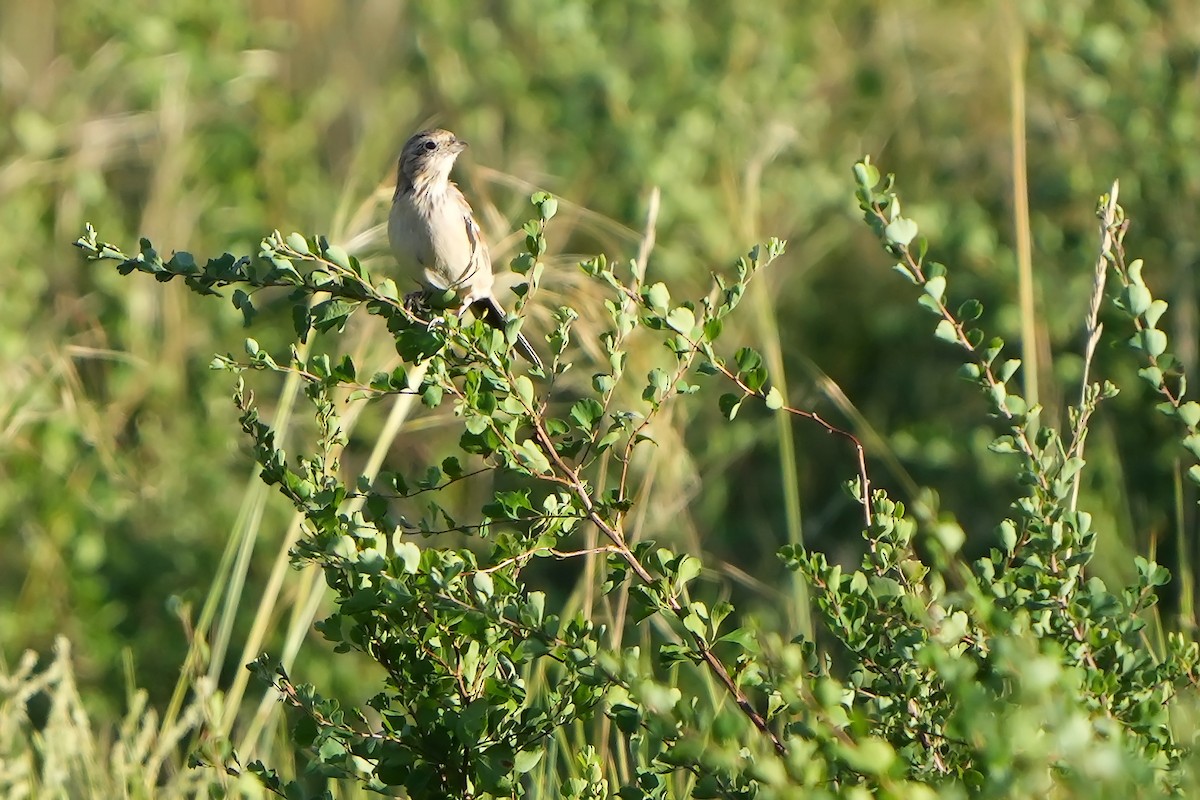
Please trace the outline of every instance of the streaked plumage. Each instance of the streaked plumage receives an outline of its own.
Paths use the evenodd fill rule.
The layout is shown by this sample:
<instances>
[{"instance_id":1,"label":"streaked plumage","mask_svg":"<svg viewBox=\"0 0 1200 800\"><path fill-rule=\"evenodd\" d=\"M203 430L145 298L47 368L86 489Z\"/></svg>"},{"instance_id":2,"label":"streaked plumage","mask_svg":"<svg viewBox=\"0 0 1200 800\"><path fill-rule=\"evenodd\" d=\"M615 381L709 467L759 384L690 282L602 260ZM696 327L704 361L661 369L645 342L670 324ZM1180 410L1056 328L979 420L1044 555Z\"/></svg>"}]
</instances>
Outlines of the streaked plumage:
<instances>
[{"instance_id":1,"label":"streaked plumage","mask_svg":"<svg viewBox=\"0 0 1200 800\"><path fill-rule=\"evenodd\" d=\"M503 329L508 317L493 293L494 278L489 253L471 208L460 190L449 178L452 166L467 144L445 129L418 132L405 143L398 162L397 183L388 224L389 240L394 254L402 267L420 271L417 276L424 285L439 290L453 288L462 300L464 309L470 308L490 325ZM540 368L542 362L522 333L515 344L519 353Z\"/></svg>"}]
</instances>

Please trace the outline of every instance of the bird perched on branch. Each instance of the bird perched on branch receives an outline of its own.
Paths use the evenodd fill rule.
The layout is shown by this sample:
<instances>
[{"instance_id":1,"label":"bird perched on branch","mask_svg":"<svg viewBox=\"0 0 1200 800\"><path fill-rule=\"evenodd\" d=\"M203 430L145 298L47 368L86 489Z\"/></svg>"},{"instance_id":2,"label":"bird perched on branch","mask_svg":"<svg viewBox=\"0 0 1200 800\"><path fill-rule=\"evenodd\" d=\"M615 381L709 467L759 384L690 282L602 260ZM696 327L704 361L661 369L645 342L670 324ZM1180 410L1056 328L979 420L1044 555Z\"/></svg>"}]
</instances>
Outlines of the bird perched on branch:
<instances>
[{"instance_id":1,"label":"bird perched on branch","mask_svg":"<svg viewBox=\"0 0 1200 800\"><path fill-rule=\"evenodd\" d=\"M471 208L461 191L449 178L454 163L467 144L448 131L437 129L420 132L412 136L403 147L398 164L397 184L388 223L389 242L400 266L423 270L417 278L427 287L437 290L453 289L462 301L461 314L469 308L491 326L503 330L509 319L493 293L494 278L489 252ZM518 352L537 367L542 368L541 361L524 334L518 334L515 346Z\"/></svg>"}]
</instances>

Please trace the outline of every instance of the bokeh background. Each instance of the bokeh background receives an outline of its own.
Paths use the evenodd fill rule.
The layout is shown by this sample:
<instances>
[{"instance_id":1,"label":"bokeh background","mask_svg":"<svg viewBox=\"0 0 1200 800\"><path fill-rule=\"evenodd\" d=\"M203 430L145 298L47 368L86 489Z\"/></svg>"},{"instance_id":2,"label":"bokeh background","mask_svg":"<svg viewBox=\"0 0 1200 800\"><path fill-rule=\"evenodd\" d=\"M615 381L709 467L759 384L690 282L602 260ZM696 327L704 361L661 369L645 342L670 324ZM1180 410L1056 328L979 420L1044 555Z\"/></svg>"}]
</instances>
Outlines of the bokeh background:
<instances>
[{"instance_id":1,"label":"bokeh background","mask_svg":"<svg viewBox=\"0 0 1200 800\"><path fill-rule=\"evenodd\" d=\"M163 251L250 253L270 230L327 234L385 272L390 265L381 234L397 151L409 133L434 123L472 143L457 172L503 262L539 188L561 197L563 210L550 229L553 268L529 325L544 332L555 305L569 303L599 325L576 262L597 252L624 262L643 246L652 193L659 192L648 271L680 297L704 293L710 277L767 236L788 239L788 253L762 276L725 340L761 349L790 401L855 432L867 445L873 480L915 510L926 534L963 529L967 551L984 549L1018 489L1010 463L986 450L996 432L972 386L953 377L957 363L859 218L850 167L864 153L897 177L906 207L949 270L951 299L982 299L987 329L1037 360L1026 373L1052 421L1077 397L1083 322L1097 249L1096 198L1116 180L1133 224L1127 243L1156 295L1167 300L1172 348L1196 375L1196 269L1200 219L1200 4L1187 0L685 2L681 0L453 2L282 0L0 0L0 659L11 666L27 648L48 655L57 635L69 637L83 703L101 726L121 717L136 686L156 709L178 703L193 674L234 682L255 624L262 650L281 650L295 605L315 602L299 574L279 567L293 518L283 499L258 489L230 399L231 377L207 369L213 353L239 352L246 331L231 305L85 263L71 245L87 221L129 249L144 235ZM840 485L855 474L852 451L817 426L747 409L732 423L722 420L713 392L688 399L671 416L670 444L651 465L653 502L640 533L700 555L748 613L776 619L792 589L774 551L795 539L851 563L860 545L854 507ZM1163 609L1171 624L1191 628L1195 520L1170 429L1148 410L1120 317L1105 315L1109 333L1097 370L1123 389L1093 422L1084 500L1102 534L1096 573L1118 584L1130 572L1132 553L1153 554L1176 571ZM391 445L390 464L407 469L448 454L457 434L447 411L416 415ZM372 691L352 659L333 660L315 636L298 642L306 679L350 698ZM290 322L266 305L252 335L274 349L290 343ZM366 413L351 442L349 461L369 451L381 423ZM365 327L347 335L369 362L387 352ZM1017 304L1020 265L1032 274L1032 307ZM283 388L263 382L259 400L276 409ZM578 361L595 355L583 336Z\"/></svg>"}]
</instances>

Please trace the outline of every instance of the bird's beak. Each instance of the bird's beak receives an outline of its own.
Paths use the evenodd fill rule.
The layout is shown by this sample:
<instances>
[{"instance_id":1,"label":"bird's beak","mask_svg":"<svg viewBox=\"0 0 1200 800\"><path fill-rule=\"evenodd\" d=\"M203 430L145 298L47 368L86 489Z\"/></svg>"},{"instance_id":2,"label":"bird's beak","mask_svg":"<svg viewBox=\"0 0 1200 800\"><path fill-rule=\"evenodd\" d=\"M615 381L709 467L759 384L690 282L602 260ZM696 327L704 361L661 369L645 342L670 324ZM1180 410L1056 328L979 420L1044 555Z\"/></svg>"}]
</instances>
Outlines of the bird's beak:
<instances>
[{"instance_id":1,"label":"bird's beak","mask_svg":"<svg viewBox=\"0 0 1200 800\"><path fill-rule=\"evenodd\" d=\"M452 148L454 153L460 153L468 147L468 143L460 139L456 139L452 144Z\"/></svg>"}]
</instances>

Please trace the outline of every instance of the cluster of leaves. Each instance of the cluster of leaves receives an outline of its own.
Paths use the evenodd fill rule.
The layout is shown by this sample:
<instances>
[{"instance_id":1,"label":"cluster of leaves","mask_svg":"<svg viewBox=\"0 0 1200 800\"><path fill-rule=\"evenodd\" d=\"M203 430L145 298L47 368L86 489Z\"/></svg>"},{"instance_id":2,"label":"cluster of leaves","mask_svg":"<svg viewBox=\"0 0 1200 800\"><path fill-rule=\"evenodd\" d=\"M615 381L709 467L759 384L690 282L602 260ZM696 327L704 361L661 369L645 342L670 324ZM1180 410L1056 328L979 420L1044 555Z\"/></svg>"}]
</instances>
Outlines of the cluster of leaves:
<instances>
[{"instance_id":1,"label":"cluster of leaves","mask_svg":"<svg viewBox=\"0 0 1200 800\"><path fill-rule=\"evenodd\" d=\"M224 255L201 265L188 253L164 260L146 240L130 257L89 230L79 244L96 259L117 261L121 272L142 271L166 281L177 276L201 295L234 285L231 300L252 321L255 293L272 287L289 289L298 337L339 329L359 306L384 319L408 367L360 382L352 359L301 358L295 349L284 365L249 339L246 362L220 356L213 365L239 372L252 369L293 372L304 379L322 431L315 454L290 463L239 380L236 398L265 481L276 485L305 515L309 530L295 557L322 566L340 608L319 627L338 646L366 651L386 670L388 687L371 701L383 730L346 725L336 705L257 664L287 698L307 712L299 740L315 747L317 774L358 775L366 759L372 786L404 785L413 796L510 795L543 755L545 739L573 721L588 718L602 698L619 730L646 751L635 782L649 792L685 719L696 733L708 723L701 710L684 708L679 691L648 678L638 652L603 654L604 630L581 616L565 621L545 611L545 596L521 581L521 571L535 558L571 559L595 553L607 556L607 591L634 579L630 592L633 619L663 618L673 634L659 654L664 667L687 661L703 667L772 751L782 755L786 747L742 686L749 659L739 662L736 676L714 650L731 607L689 600L686 587L701 573L699 559L669 552L648 541L628 544L629 471L637 449L652 445L651 422L673 398L698 391L691 375L722 373L744 393L778 406L761 377L760 358L742 350L732 368L713 349L723 318L736 307L754 273L783 250L773 241L738 261L733 281L717 277L710 295L674 306L665 285L622 281L602 257L584 264L585 271L612 288L605 368L593 375L594 395L575 401L564 418L552 416L529 375L514 373L506 355L521 325L519 316L502 332L449 315L430 321L412 315L389 280L373 286L361 263L323 240L272 234L253 256ZM397 473L376 481L344 482L337 453L343 445L334 394L347 389L363 400L414 392L431 408L449 401L464 424L459 449L499 472L525 478L530 488L496 492L477 523L458 522L459 514L432 500L416 524L396 510L419 495L430 495L474 475L452 457L414 479ZM648 372L638 409L614 408L614 393L626 376L624 341L638 327L660 334L675 363ZM534 195L539 217L526 226L525 252L512 266L525 277L517 308L537 288L545 249L544 226L557 210L553 197ZM551 378L572 368L564 358L576 314L562 307L552 334ZM597 549L567 551L559 544L586 523L607 540ZM417 547L413 535L467 534L473 547ZM728 769L696 767L705 785L720 787L736 779ZM549 677L531 690L525 684L532 671ZM725 636L729 648L739 649L744 636Z\"/></svg>"},{"instance_id":2,"label":"cluster of leaves","mask_svg":"<svg viewBox=\"0 0 1200 800\"><path fill-rule=\"evenodd\" d=\"M163 260L146 240L132 257L89 231L78 243L91 257L168 280L178 277L202 295L233 286L232 301L252 322L257 291L286 288L298 338L337 332L360 307L383 319L405 366L362 382L351 357L274 357L248 339L246 360L220 356L213 365L239 373L235 398L264 481L277 487L304 514L308 529L293 558L322 567L338 607L318 628L338 649L364 651L383 668L383 686L364 709L347 709L292 679L266 656L251 667L299 712L294 741L311 749L310 775L356 779L377 791L402 786L412 798L524 796L534 784L571 797L606 797L614 779L621 797L784 797L801 787L820 797L855 787L892 797L930 797L931 788L966 786L982 797L1020 796L1102 780L1116 791L1152 780L1165 787L1177 784L1182 751L1169 726L1167 703L1179 687L1195 684L1197 647L1176 635L1156 657L1142 619L1167 571L1140 558L1137 584L1116 594L1085 572L1097 538L1087 514L1075 508L1088 418L1114 386L1085 383L1065 441L1009 384L1021 367L975 325L984 311L977 301L946 305L946 267L926 260L927 245L868 160L855 167L863 213L938 322L935 333L968 354L962 374L981 387L1004 431L992 449L1015 455L1026 492L999 527L1001 546L970 567L960 559L961 531L945 525L917 556L917 525L885 493L871 488L862 448L853 436L785 403L757 352L743 347L728 361L715 349L725 323L757 273L784 249L777 240L755 248L698 300L677 302L661 282L646 286L637 263L619 271L599 256L581 267L607 290L608 328L599 339L603 355L587 395L563 401L555 380L570 370L574 310L558 308L546 372L515 372L508 355L522 323L520 308L538 290L554 198L534 195L538 216L527 224L516 316L502 332L448 313L424 320L408 308L390 280L374 284L362 264L322 238L270 235L252 256L225 255L201 265L187 252ZM823 425L858 449L860 468L850 487L863 512L867 556L853 574L796 545L780 551L785 564L804 575L827 628L846 654L796 636L757 630L724 601L699 600L701 560L631 536L631 468L639 451L654 446L654 420L673 402L699 391L706 375L732 388L717 401L729 419L749 400ZM429 408L449 404L461 422L460 454L413 473L347 480L339 457L345 442L337 414L341 398L365 403L396 394L415 394ZM555 615L527 569L536 560L568 561L604 556L604 592L627 592L629 617L653 636L654 652L611 646L608 629L583 614ZM1114 196L1106 199L1099 274L1115 265L1151 378L1184 424L1191 413L1152 324L1161 313L1120 248L1124 227ZM259 416L242 374L251 370L291 373L303 379L320 428L313 454L290 459ZM483 472L525 488L496 490L471 522L440 493ZM636 330L660 340L665 355L643 380L627 371L627 343ZM602 713L613 727L556 757L556 743ZM249 768L279 796L299 796L302 790L257 762ZM623 408L618 386L640 385L640 402ZM598 546L571 549L584 530L598 535Z\"/></svg>"},{"instance_id":3,"label":"cluster of leaves","mask_svg":"<svg viewBox=\"0 0 1200 800\"><path fill-rule=\"evenodd\" d=\"M1170 579L1166 569L1138 556L1135 584L1115 593L1086 571L1097 541L1088 513L1076 509L1088 420L1101 401L1117 394L1111 382L1085 382L1069 415L1067 439L1040 418L1041 407L1028 404L1012 385L1021 361L1003 358L1004 343L975 327L984 310L978 300L965 300L953 311L946 299L946 266L927 260L928 244L903 214L890 177L884 181L868 159L855 166L860 207L902 275L921 290L917 301L938 319L934 335L958 347L967 358L959 374L980 387L1004 432L994 440L992 451L1015 456L1021 485L1028 488L996 530L1000 546L969 567L954 560L961 536L931 535L925 544L935 568L931 571L914 553L916 524L880 491L875 494L862 569L846 576L820 554L785 547L784 558L807 577L828 628L856 656L848 680L851 711L857 710L923 775L955 775L986 795L1002 794L1022 779L1013 766L1028 744L1013 735L1014 711L1051 687L1061 690L1053 715L1034 726L1048 762L1063 780L1082 788L1095 778L1121 772L1132 787L1152 774L1162 787L1176 785L1184 751L1170 729L1170 702L1180 688L1196 686L1199 648L1179 633L1171 633L1157 657L1146 632L1145 613L1156 601L1155 589ZM1089 364L1101 331L1097 316L1109 268L1122 284L1116 304L1131 316L1136 332L1129 343L1147 363L1141 372L1166 399L1159 409L1181 421L1184 446L1193 450L1195 403L1182 403L1183 379L1166 351L1166 335L1154 327L1166 304L1153 299L1140 276L1140 261L1126 266L1122 242L1127 224L1114 190L1100 202L1101 237L1086 355ZM1045 776L1032 772L1025 791L1040 791Z\"/></svg>"}]
</instances>

